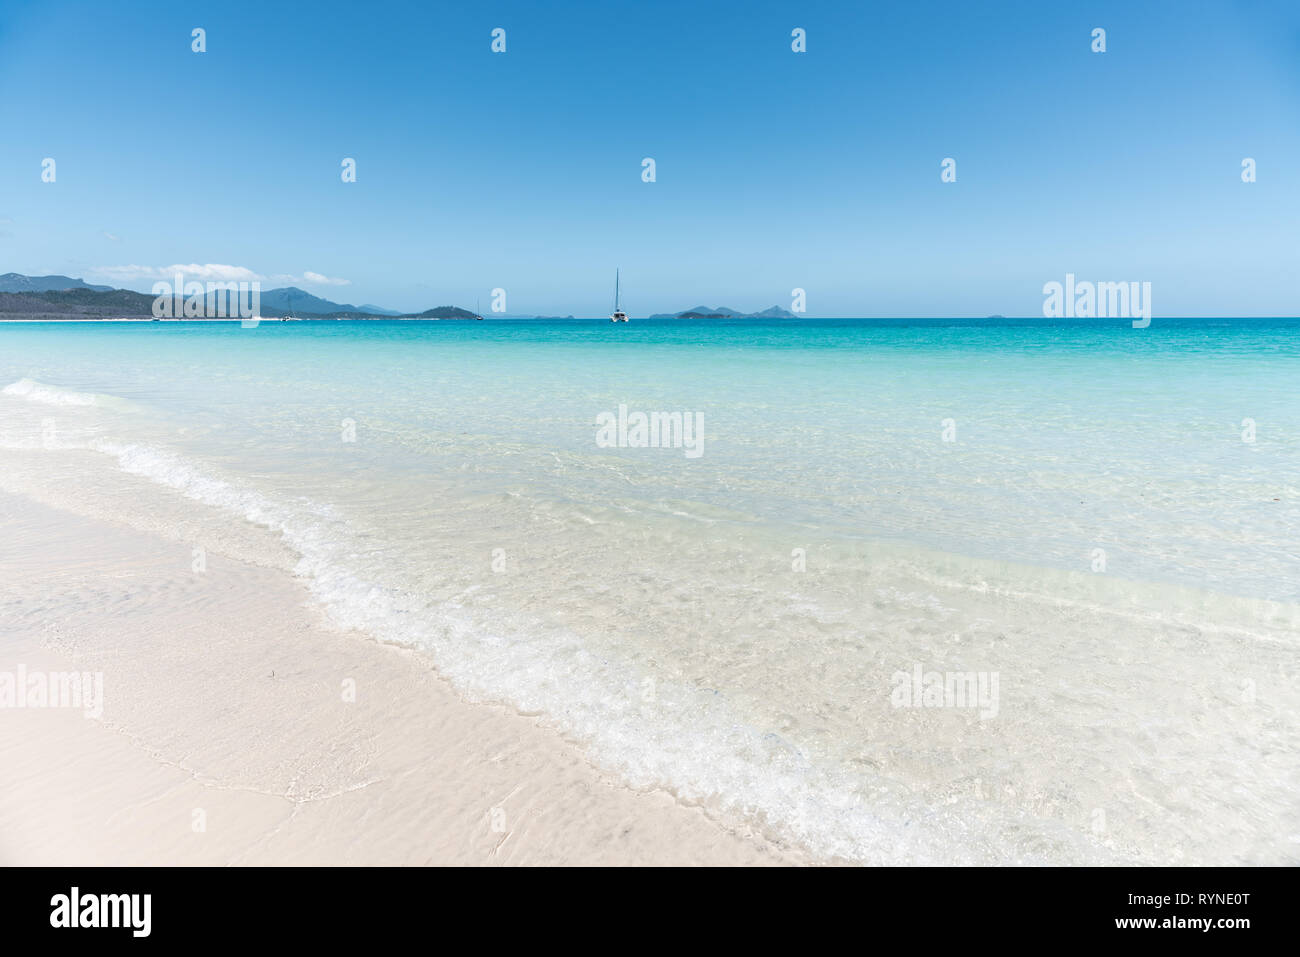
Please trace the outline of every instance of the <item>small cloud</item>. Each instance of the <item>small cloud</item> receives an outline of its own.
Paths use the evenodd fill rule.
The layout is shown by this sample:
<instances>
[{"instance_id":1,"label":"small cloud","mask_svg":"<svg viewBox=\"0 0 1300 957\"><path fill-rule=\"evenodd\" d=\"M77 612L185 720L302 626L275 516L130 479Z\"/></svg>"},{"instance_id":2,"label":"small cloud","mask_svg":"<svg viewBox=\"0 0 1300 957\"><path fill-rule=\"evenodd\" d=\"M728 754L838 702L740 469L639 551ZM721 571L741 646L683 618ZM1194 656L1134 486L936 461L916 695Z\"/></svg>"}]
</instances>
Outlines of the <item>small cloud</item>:
<instances>
[{"instance_id":1,"label":"small cloud","mask_svg":"<svg viewBox=\"0 0 1300 957\"><path fill-rule=\"evenodd\" d=\"M280 284L301 285L318 285L341 286L350 285L350 280L330 277L311 271L305 271L302 275L288 274L279 274L263 277L269 281Z\"/></svg>"},{"instance_id":2,"label":"small cloud","mask_svg":"<svg viewBox=\"0 0 1300 957\"><path fill-rule=\"evenodd\" d=\"M135 265L127 265L123 266L100 266L89 268L88 273L96 277L125 282L156 278L162 276L163 270L157 267L150 267Z\"/></svg>"},{"instance_id":3,"label":"small cloud","mask_svg":"<svg viewBox=\"0 0 1300 957\"><path fill-rule=\"evenodd\" d=\"M186 282L268 282L293 285L304 284L336 286L350 285L350 280L330 277L315 272L307 271L300 276L291 274L263 275L245 267L220 264L204 264L190 263L158 267L137 265L101 266L91 268L88 272L96 277L118 282L172 281L179 272ZM108 234L104 234L111 239L118 239Z\"/></svg>"},{"instance_id":4,"label":"small cloud","mask_svg":"<svg viewBox=\"0 0 1300 957\"><path fill-rule=\"evenodd\" d=\"M170 280L178 273L182 274L186 281L255 281L261 279L260 275L244 267L219 264L203 264L191 263L158 267L135 265L93 267L90 272L97 276L122 281L159 280Z\"/></svg>"},{"instance_id":5,"label":"small cloud","mask_svg":"<svg viewBox=\"0 0 1300 957\"><path fill-rule=\"evenodd\" d=\"M344 286L350 284L350 280L337 278L333 278L309 271L303 273L302 282L323 285Z\"/></svg>"},{"instance_id":6,"label":"small cloud","mask_svg":"<svg viewBox=\"0 0 1300 957\"><path fill-rule=\"evenodd\" d=\"M119 236L110 232L106 231L102 233L103 237L113 242L121 242L123 238Z\"/></svg>"},{"instance_id":7,"label":"small cloud","mask_svg":"<svg viewBox=\"0 0 1300 957\"><path fill-rule=\"evenodd\" d=\"M193 263L186 265L176 264L164 268L161 272L167 277L181 272L187 280L208 281L255 281L265 278L246 267L218 264L199 264Z\"/></svg>"}]
</instances>

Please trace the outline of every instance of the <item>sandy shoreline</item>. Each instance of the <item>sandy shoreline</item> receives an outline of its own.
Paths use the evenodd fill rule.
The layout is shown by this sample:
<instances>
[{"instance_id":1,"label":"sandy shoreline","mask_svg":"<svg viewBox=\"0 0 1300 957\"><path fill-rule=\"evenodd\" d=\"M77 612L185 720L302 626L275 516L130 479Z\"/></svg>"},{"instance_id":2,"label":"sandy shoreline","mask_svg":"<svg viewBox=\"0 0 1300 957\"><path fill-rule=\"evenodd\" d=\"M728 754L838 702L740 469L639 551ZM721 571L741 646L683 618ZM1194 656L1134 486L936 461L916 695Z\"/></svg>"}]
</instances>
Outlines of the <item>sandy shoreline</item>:
<instances>
[{"instance_id":1,"label":"sandy shoreline","mask_svg":"<svg viewBox=\"0 0 1300 957\"><path fill-rule=\"evenodd\" d=\"M577 747L523 715L495 705L467 703L417 653L330 628L310 603L306 589L287 573L208 550L205 570L196 574L190 546L180 540L79 515L11 493L0 493L0 670L103 672L103 720L63 707L0 709L0 760L8 780L0 792L0 864L753 864L802 862L806 856L754 834L732 831L662 791L635 792L590 765Z\"/></svg>"}]
</instances>

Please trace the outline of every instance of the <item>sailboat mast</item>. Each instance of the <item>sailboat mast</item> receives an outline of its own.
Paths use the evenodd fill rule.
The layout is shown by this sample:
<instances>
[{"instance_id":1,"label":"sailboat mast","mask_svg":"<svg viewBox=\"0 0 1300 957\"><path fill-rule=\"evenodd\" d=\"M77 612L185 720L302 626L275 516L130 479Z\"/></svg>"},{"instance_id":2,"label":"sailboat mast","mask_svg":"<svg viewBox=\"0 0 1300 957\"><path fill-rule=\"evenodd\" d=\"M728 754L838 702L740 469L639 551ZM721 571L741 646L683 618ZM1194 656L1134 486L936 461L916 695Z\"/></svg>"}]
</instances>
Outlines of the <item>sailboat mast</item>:
<instances>
[{"instance_id":1,"label":"sailboat mast","mask_svg":"<svg viewBox=\"0 0 1300 957\"><path fill-rule=\"evenodd\" d=\"M619 271L616 267L616 297L615 312L619 311Z\"/></svg>"}]
</instances>

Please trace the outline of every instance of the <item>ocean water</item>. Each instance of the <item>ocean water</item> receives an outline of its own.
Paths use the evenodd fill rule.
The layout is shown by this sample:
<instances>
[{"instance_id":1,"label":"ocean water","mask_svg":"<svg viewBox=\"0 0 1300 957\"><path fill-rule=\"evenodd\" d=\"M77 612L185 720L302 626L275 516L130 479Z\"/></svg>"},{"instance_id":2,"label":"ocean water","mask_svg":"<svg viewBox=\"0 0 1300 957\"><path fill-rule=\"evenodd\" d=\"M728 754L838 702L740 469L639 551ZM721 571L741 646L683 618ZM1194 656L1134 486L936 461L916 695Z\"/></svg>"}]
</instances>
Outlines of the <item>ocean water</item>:
<instances>
[{"instance_id":1,"label":"ocean water","mask_svg":"<svg viewBox=\"0 0 1300 957\"><path fill-rule=\"evenodd\" d=\"M156 526L182 528L196 510L264 538L267 564L285 555L333 622L419 650L468 697L534 714L633 786L663 788L730 824L759 828L824 858L870 863L1300 863L1300 319L1158 320L1138 331L1122 321L940 320L395 322L0 324L0 485L56 488L80 509L124 521L109 492L126 475ZM698 456L683 447L611 447L598 441L602 421L620 411L678 413L699 426ZM936 676L965 675L983 695L914 695Z\"/></svg>"}]
</instances>

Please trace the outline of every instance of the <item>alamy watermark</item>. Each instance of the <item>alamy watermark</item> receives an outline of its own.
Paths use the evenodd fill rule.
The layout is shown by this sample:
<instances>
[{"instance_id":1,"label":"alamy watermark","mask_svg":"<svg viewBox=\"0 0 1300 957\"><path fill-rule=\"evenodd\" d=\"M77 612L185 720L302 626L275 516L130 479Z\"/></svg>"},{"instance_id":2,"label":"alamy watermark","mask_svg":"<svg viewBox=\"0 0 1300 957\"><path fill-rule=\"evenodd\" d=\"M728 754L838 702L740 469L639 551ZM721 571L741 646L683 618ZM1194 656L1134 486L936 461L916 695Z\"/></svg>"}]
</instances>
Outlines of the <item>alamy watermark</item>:
<instances>
[{"instance_id":1,"label":"alamy watermark","mask_svg":"<svg viewBox=\"0 0 1300 957\"><path fill-rule=\"evenodd\" d=\"M153 285L152 292L155 297L151 312L155 318L196 318L200 319L229 318L252 319L260 316L260 281L209 281L205 284L197 281L185 282L183 273L177 271L173 282L159 281Z\"/></svg>"},{"instance_id":2,"label":"alamy watermark","mask_svg":"<svg viewBox=\"0 0 1300 957\"><path fill-rule=\"evenodd\" d=\"M50 898L51 911L49 921L51 928L96 928L129 929L133 937L143 938L151 935L151 894L129 893L84 893L78 886L72 886L68 894L56 894Z\"/></svg>"},{"instance_id":3,"label":"alamy watermark","mask_svg":"<svg viewBox=\"0 0 1300 957\"><path fill-rule=\"evenodd\" d=\"M25 664L18 664L14 671L0 671L0 710L15 708L80 708L86 718L99 720L103 715L103 672L49 672L28 669Z\"/></svg>"},{"instance_id":4,"label":"alamy watermark","mask_svg":"<svg viewBox=\"0 0 1300 957\"><path fill-rule=\"evenodd\" d=\"M1131 318L1133 328L1146 328L1151 323L1151 282L1104 282L1076 281L1074 273L1066 273L1065 283L1048 281L1041 289L1044 295L1043 314L1048 318Z\"/></svg>"},{"instance_id":5,"label":"alamy watermark","mask_svg":"<svg viewBox=\"0 0 1300 957\"><path fill-rule=\"evenodd\" d=\"M915 663L911 672L897 671L891 677L892 689L890 699L894 708L978 708L981 720L996 717L999 709L999 672L951 672L925 671L920 663Z\"/></svg>"},{"instance_id":6,"label":"alamy watermark","mask_svg":"<svg viewBox=\"0 0 1300 957\"><path fill-rule=\"evenodd\" d=\"M602 448L683 448L686 458L698 458L703 455L702 412L629 411L626 404L620 404L617 412L603 411L597 415L596 445Z\"/></svg>"}]
</instances>

